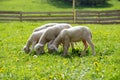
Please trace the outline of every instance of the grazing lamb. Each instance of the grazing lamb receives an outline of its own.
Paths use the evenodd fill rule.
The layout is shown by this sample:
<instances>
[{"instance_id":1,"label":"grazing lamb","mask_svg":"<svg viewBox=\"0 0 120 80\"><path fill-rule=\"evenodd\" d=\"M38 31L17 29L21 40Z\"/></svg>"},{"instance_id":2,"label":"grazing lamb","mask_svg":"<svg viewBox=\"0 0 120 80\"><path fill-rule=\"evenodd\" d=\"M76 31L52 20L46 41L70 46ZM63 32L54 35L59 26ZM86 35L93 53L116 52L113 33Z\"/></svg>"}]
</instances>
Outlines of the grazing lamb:
<instances>
[{"instance_id":1,"label":"grazing lamb","mask_svg":"<svg viewBox=\"0 0 120 80\"><path fill-rule=\"evenodd\" d=\"M34 29L33 32L39 31L43 29L46 29L47 28L55 25L59 23L49 23L47 24L46 24Z\"/></svg>"},{"instance_id":2,"label":"grazing lamb","mask_svg":"<svg viewBox=\"0 0 120 80\"><path fill-rule=\"evenodd\" d=\"M34 30L32 34L30 36L26 44L23 49L25 53L28 53L33 50L35 45L36 45L39 40L41 36L45 31L46 28L51 27L57 24L58 23L47 23L49 24L42 25L42 26L35 29ZM31 51L30 49L31 43L32 45Z\"/></svg>"},{"instance_id":3,"label":"grazing lamb","mask_svg":"<svg viewBox=\"0 0 120 80\"><path fill-rule=\"evenodd\" d=\"M44 35L43 33L39 41L35 46L35 48L34 48L37 54L44 53L44 46L48 41L50 44L51 44L61 31L61 30L66 29L72 27L71 25L63 23L59 24L56 24L55 26L48 28L47 29L44 33ZM51 42L49 42L49 41L50 41Z\"/></svg>"},{"instance_id":4,"label":"grazing lamb","mask_svg":"<svg viewBox=\"0 0 120 80\"><path fill-rule=\"evenodd\" d=\"M84 50L81 54L81 56L85 55L87 53L85 53L88 46L87 42L88 42L92 49L92 52L94 56L96 54L94 49L94 45L91 40L92 39L92 35L89 29L89 28L81 26L77 26L67 29L62 30L55 40L54 41L49 47L50 50L54 51L58 51L58 47L61 42L63 45L63 54L65 57L68 53L69 46L70 42L77 42L81 40L82 40L82 43L83 41L85 48L84 46Z\"/></svg>"},{"instance_id":5,"label":"grazing lamb","mask_svg":"<svg viewBox=\"0 0 120 80\"><path fill-rule=\"evenodd\" d=\"M23 49L25 53L28 53L33 50L35 45L37 44L41 36L45 31L47 29L45 29L35 32L32 33L27 42ZM32 45L32 47L30 51L30 49L31 43Z\"/></svg>"}]
</instances>

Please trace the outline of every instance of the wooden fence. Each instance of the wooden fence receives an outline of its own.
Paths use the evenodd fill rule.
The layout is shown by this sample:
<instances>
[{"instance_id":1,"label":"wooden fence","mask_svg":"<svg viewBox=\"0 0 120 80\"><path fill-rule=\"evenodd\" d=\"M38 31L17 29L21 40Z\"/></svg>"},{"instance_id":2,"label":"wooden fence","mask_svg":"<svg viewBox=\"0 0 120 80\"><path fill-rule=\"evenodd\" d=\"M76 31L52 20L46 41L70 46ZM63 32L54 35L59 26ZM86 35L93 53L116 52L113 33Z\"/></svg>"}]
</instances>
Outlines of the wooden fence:
<instances>
[{"instance_id":1,"label":"wooden fence","mask_svg":"<svg viewBox=\"0 0 120 80\"><path fill-rule=\"evenodd\" d=\"M74 12L70 11L62 12L29 12L13 11L0 11L0 22L11 21L22 21L20 22L25 21L41 21L56 22L74 23L85 24L105 24L120 23L120 10L116 10L102 11L81 11L77 10Z\"/></svg>"}]
</instances>

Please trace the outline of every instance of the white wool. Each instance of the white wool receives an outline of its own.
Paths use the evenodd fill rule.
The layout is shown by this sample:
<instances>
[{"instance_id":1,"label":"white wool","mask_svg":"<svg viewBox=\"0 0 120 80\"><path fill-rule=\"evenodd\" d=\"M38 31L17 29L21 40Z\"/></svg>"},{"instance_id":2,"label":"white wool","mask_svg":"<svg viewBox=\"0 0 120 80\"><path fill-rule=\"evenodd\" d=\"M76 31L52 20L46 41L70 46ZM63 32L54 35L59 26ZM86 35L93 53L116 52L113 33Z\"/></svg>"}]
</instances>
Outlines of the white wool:
<instances>
[{"instance_id":1,"label":"white wool","mask_svg":"<svg viewBox=\"0 0 120 80\"><path fill-rule=\"evenodd\" d=\"M58 36L59 33L61 32L61 30L65 29L70 28L71 26L70 24L62 23L61 24L57 24L52 27L47 28L46 31L42 35L39 41L37 44L42 44L45 45L48 42L52 43L56 37ZM44 46L38 46L38 45L35 45L35 48L38 48L38 49L35 49L37 53L37 54L39 54L41 53L44 52ZM40 49L38 50L38 49ZM50 41L51 41L51 42Z\"/></svg>"},{"instance_id":2,"label":"white wool","mask_svg":"<svg viewBox=\"0 0 120 80\"><path fill-rule=\"evenodd\" d=\"M92 35L88 27L80 26L77 26L67 29L62 30L55 40L54 41L49 47L49 49L53 50L57 50L54 48L58 48L59 44L62 43L63 45L63 51L64 55L67 55L68 53L69 46L71 42L78 42L82 40L85 46L84 50L81 55L81 56L85 55L86 50L88 46L87 43L91 45L89 46L91 46L93 55L95 55L94 45L91 40L92 39Z\"/></svg>"}]
</instances>

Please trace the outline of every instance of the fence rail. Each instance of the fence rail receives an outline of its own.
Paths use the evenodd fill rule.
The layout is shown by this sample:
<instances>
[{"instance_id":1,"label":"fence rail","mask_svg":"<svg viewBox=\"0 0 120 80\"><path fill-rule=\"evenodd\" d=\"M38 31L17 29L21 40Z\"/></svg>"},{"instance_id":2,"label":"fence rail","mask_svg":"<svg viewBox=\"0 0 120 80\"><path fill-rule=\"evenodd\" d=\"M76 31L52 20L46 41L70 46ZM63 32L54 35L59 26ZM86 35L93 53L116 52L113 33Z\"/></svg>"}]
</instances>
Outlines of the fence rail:
<instances>
[{"instance_id":1,"label":"fence rail","mask_svg":"<svg viewBox=\"0 0 120 80\"><path fill-rule=\"evenodd\" d=\"M74 12L70 11L62 12L29 12L13 11L0 11L0 22L7 21L22 21L20 22L25 21L41 21L56 22L60 22L73 23L88 24L107 24L116 23L120 23L120 10L116 10L100 11L81 11L77 10Z\"/></svg>"}]
</instances>

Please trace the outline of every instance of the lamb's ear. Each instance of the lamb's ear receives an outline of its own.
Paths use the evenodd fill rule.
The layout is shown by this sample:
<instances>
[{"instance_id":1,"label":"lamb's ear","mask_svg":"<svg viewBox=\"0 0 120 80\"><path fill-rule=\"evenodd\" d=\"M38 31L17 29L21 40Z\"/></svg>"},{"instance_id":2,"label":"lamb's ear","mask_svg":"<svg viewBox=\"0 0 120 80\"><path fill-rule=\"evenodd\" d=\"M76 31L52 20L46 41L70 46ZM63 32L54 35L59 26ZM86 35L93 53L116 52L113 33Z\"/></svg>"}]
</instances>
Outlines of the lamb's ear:
<instances>
[{"instance_id":1,"label":"lamb's ear","mask_svg":"<svg viewBox=\"0 0 120 80\"><path fill-rule=\"evenodd\" d=\"M54 45L55 50L58 52L58 48Z\"/></svg>"}]
</instances>

